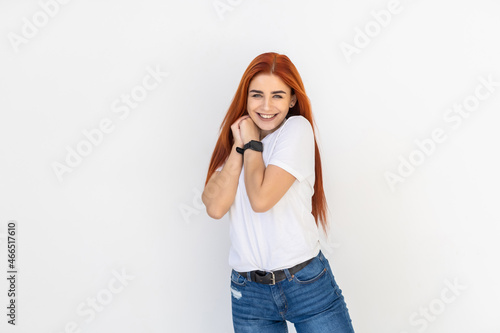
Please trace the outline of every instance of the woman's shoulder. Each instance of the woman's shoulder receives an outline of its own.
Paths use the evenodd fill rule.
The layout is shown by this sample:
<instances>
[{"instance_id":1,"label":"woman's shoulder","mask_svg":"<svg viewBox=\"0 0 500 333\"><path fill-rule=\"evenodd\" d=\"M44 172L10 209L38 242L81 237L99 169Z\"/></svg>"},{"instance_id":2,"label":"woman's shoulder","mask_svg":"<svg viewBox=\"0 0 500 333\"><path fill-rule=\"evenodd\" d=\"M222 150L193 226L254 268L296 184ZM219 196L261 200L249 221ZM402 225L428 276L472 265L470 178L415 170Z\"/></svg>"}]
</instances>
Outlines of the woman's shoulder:
<instances>
[{"instance_id":1,"label":"woman's shoulder","mask_svg":"<svg viewBox=\"0 0 500 333\"><path fill-rule=\"evenodd\" d=\"M288 118L285 124L290 127L297 129L301 128L302 129L308 130L308 129L312 130L312 127L308 119L301 115L293 115Z\"/></svg>"},{"instance_id":2,"label":"woman's shoulder","mask_svg":"<svg viewBox=\"0 0 500 333\"><path fill-rule=\"evenodd\" d=\"M287 120L287 122L294 122L308 124L310 125L310 123L308 119L301 115L291 115Z\"/></svg>"}]
</instances>

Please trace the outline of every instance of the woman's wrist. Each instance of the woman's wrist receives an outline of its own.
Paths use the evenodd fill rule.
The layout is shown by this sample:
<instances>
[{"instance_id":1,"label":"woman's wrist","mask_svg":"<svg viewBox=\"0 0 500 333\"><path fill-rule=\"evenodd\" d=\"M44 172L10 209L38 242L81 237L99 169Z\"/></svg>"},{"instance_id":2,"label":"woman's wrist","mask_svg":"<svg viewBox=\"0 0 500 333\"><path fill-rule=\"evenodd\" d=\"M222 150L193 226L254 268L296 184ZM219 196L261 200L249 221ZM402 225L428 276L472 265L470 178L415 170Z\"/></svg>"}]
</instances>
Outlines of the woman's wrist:
<instances>
[{"instance_id":1,"label":"woman's wrist","mask_svg":"<svg viewBox=\"0 0 500 333\"><path fill-rule=\"evenodd\" d=\"M242 161L242 157L243 155L237 150L243 149L244 144L239 145L235 143L236 144L233 144L230 155L234 155L238 156L237 159Z\"/></svg>"}]
</instances>

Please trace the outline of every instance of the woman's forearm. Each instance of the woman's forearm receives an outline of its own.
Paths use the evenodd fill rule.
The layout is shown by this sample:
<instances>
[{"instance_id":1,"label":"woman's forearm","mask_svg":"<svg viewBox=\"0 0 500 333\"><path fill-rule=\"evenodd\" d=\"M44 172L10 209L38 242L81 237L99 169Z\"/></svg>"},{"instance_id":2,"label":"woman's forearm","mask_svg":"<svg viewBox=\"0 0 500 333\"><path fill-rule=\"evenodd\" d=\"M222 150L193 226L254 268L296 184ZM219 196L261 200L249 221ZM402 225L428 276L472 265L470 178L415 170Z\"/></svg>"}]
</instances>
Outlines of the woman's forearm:
<instances>
[{"instance_id":1,"label":"woman's forearm","mask_svg":"<svg viewBox=\"0 0 500 333\"><path fill-rule=\"evenodd\" d=\"M224 166L220 172L214 172L207 184L202 194L202 200L206 207L207 213L209 216L215 219L220 219L227 213L235 198L236 190L237 192L239 178L243 164L242 155L236 151L236 145L233 145L229 156Z\"/></svg>"},{"instance_id":2,"label":"woman's forearm","mask_svg":"<svg viewBox=\"0 0 500 333\"><path fill-rule=\"evenodd\" d=\"M260 192L264 178L265 166L263 161L262 152L255 151L251 149L246 149L244 153L244 177L245 185L248 197L253 210L256 212L261 212L262 208L261 203L264 201L260 194Z\"/></svg>"}]
</instances>

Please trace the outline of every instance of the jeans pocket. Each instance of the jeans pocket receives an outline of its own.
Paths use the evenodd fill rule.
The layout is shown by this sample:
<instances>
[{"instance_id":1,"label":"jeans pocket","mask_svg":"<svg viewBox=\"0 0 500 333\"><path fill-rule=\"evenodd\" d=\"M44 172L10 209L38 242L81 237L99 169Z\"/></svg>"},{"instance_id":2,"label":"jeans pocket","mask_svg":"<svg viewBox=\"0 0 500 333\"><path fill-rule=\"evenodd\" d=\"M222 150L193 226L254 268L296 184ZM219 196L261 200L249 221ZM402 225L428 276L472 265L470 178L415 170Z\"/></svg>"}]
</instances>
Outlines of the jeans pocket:
<instances>
[{"instance_id":1,"label":"jeans pocket","mask_svg":"<svg viewBox=\"0 0 500 333\"><path fill-rule=\"evenodd\" d=\"M326 268L323 264L318 258L314 258L308 265L293 275L294 281L300 284L307 284L312 283L316 281L328 272Z\"/></svg>"},{"instance_id":2,"label":"jeans pocket","mask_svg":"<svg viewBox=\"0 0 500 333\"><path fill-rule=\"evenodd\" d=\"M245 286L247 282L247 279L243 276L241 275L233 269L231 273L231 282L239 286Z\"/></svg>"}]
</instances>

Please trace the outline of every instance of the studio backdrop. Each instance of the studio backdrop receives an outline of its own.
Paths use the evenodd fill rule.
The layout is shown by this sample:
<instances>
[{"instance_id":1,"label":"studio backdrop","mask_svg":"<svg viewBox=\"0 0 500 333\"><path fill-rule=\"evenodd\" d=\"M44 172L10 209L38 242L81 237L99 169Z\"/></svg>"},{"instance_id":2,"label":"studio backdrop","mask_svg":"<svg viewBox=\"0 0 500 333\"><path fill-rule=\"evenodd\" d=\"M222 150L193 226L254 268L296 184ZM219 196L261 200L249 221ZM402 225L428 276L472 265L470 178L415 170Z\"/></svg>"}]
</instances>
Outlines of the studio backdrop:
<instances>
[{"instance_id":1,"label":"studio backdrop","mask_svg":"<svg viewBox=\"0 0 500 333\"><path fill-rule=\"evenodd\" d=\"M270 51L288 55L301 74L313 111L329 212L329 237L322 236L321 245L345 297L356 333L491 333L500 331L498 267L500 224L499 130L500 82L500 2L484 0L276 1L269 0L117 1L40 0L0 2L0 272L0 331L8 333L146 332L209 333L232 332L229 254L229 218L214 220L207 215L201 195L218 132L245 68L256 55Z\"/></svg>"}]
</instances>

